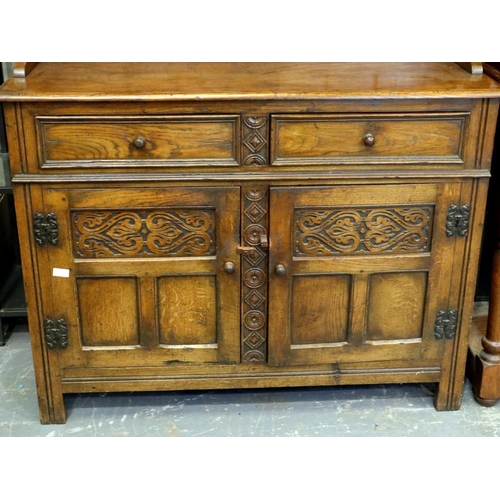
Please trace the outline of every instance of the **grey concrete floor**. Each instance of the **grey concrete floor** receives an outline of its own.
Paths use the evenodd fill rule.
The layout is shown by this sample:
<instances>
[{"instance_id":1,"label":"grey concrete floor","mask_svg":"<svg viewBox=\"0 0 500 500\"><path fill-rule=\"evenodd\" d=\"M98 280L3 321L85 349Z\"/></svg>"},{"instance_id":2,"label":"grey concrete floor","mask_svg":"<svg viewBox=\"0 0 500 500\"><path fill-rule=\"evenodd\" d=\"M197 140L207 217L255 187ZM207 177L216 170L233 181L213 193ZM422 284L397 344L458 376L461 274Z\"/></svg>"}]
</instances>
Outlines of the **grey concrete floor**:
<instances>
[{"instance_id":1,"label":"grey concrete floor","mask_svg":"<svg viewBox=\"0 0 500 500\"><path fill-rule=\"evenodd\" d=\"M295 436L328 437L347 436L368 437L373 436L462 437L500 436L500 403L494 408L483 408L476 403L472 394L470 383L466 382L462 407L457 412L436 412L432 400L432 385L413 384L253 390L241 390L69 395L65 397L68 416L66 425L40 425L29 337L25 324L16 326L6 345L0 348L0 436L105 436L238 437Z\"/></svg>"}]
</instances>

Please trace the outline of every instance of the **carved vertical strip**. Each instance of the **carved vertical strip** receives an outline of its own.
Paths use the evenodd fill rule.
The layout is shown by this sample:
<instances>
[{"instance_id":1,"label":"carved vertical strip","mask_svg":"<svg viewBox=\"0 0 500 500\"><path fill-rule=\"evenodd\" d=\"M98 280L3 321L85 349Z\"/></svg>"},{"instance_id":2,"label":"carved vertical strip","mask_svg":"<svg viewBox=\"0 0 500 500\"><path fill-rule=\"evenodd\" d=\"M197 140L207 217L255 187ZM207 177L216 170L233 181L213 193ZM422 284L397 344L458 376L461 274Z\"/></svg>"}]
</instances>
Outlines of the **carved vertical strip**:
<instances>
[{"instance_id":1,"label":"carved vertical strip","mask_svg":"<svg viewBox=\"0 0 500 500\"><path fill-rule=\"evenodd\" d=\"M268 121L266 117L256 117L248 116L243 118L242 127L242 147L243 157L242 161L243 165L262 166L267 165L269 156L268 152L269 148L268 131Z\"/></svg>"},{"instance_id":2,"label":"carved vertical strip","mask_svg":"<svg viewBox=\"0 0 500 500\"><path fill-rule=\"evenodd\" d=\"M260 238L255 238L255 234L267 234L268 197L266 188L246 189L243 198L242 222L244 245L255 247L255 253L251 255L243 255L242 260L242 341L242 363L265 363L267 355L267 279L268 257L267 250L259 246Z\"/></svg>"}]
</instances>

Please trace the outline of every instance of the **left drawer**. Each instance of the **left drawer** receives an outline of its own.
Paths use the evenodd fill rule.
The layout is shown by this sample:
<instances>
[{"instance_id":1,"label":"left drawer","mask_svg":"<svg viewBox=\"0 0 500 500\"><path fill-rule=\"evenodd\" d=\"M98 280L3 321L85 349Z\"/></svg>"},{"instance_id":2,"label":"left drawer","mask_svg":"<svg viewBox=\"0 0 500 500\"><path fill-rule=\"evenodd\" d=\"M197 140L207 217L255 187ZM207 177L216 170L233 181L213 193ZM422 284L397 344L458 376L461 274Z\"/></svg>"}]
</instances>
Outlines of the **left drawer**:
<instances>
[{"instance_id":1,"label":"left drawer","mask_svg":"<svg viewBox=\"0 0 500 500\"><path fill-rule=\"evenodd\" d=\"M71 168L197 167L202 166L237 166L239 162L239 115L190 115L188 116L156 116L152 117L132 116L35 116L35 129L37 145L37 162L41 169Z\"/></svg>"}]
</instances>

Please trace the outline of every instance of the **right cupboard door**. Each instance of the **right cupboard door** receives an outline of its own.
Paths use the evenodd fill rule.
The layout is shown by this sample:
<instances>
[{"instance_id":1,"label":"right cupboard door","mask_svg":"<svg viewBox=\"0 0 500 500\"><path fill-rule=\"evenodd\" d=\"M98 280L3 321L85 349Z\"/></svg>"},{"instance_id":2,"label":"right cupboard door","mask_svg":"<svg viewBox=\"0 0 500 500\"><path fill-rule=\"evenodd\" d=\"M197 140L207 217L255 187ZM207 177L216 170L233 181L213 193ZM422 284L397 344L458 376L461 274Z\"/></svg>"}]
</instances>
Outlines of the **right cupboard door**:
<instances>
[{"instance_id":1,"label":"right cupboard door","mask_svg":"<svg viewBox=\"0 0 500 500\"><path fill-rule=\"evenodd\" d=\"M431 183L425 184L369 185L322 187L271 187L270 199L269 362L271 366L306 365L346 362L434 359L439 360L442 355L444 342L435 334L437 313L457 307L449 302L451 279L454 267L461 265L457 241L455 222L449 220L449 208L460 199L460 183Z\"/></svg>"}]
</instances>

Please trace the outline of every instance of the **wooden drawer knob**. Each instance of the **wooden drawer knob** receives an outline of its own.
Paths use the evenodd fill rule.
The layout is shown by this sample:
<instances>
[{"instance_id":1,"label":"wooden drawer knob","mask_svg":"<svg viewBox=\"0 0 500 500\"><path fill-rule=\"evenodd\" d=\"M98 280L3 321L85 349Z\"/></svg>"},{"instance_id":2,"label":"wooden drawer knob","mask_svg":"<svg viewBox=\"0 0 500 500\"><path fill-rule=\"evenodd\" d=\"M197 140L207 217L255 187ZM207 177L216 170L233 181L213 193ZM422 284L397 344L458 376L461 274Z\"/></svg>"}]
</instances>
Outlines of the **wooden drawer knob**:
<instances>
[{"instance_id":1,"label":"wooden drawer knob","mask_svg":"<svg viewBox=\"0 0 500 500\"><path fill-rule=\"evenodd\" d=\"M231 274L234 273L235 269L235 265L233 262L229 261L226 261L224 265L224 269L227 274Z\"/></svg>"},{"instance_id":2,"label":"wooden drawer knob","mask_svg":"<svg viewBox=\"0 0 500 500\"><path fill-rule=\"evenodd\" d=\"M371 147L375 144L375 140L374 136L370 133L368 133L363 136L363 141L366 146Z\"/></svg>"},{"instance_id":3,"label":"wooden drawer knob","mask_svg":"<svg viewBox=\"0 0 500 500\"><path fill-rule=\"evenodd\" d=\"M278 264L277 266L276 264L275 271L276 275L280 276L284 276L286 273L286 267L282 264Z\"/></svg>"},{"instance_id":4,"label":"wooden drawer knob","mask_svg":"<svg viewBox=\"0 0 500 500\"><path fill-rule=\"evenodd\" d=\"M134 147L138 148L136 149L141 149L145 147L146 143L146 140L142 137L138 136L140 137L135 138L133 142Z\"/></svg>"}]
</instances>

